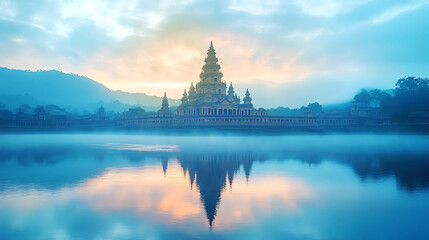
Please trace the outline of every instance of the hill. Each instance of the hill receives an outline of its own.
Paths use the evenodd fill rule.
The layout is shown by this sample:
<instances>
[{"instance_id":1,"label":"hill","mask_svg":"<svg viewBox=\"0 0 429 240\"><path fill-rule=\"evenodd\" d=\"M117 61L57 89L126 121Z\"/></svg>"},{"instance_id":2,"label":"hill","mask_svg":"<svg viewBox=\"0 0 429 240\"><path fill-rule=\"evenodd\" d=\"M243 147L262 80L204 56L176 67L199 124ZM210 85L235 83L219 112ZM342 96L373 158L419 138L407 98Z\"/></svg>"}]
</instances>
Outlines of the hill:
<instances>
[{"instance_id":1,"label":"hill","mask_svg":"<svg viewBox=\"0 0 429 240\"><path fill-rule=\"evenodd\" d=\"M150 111L158 108L161 104L162 98L155 96L149 96L144 93L131 93L120 91L113 91L106 87L102 84L87 77L69 73L64 73L56 70L44 71L39 71L17 70L0 67L0 104L10 108L16 108L17 105L27 103L31 105L45 104L55 104L69 109L75 111L90 110L102 104L107 110L111 104L113 111L122 111L134 105L138 105ZM171 105L177 105L180 101L173 99L169 99Z\"/></svg>"}]
</instances>

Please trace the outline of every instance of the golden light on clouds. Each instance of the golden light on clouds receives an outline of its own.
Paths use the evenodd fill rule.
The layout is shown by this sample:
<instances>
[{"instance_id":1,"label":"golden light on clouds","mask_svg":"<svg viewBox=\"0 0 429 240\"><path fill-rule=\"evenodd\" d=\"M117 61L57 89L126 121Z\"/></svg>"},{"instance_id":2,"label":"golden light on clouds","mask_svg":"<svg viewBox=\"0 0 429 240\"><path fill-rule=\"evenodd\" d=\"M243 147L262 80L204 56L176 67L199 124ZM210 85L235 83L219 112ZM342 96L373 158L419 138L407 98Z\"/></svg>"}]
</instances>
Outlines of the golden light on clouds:
<instances>
[{"instance_id":1,"label":"golden light on clouds","mask_svg":"<svg viewBox=\"0 0 429 240\"><path fill-rule=\"evenodd\" d=\"M224 80L237 83L262 83L273 86L287 82L299 81L314 73L314 70L309 66L297 63L298 58L303 52L288 52L280 53L274 48L262 47L263 43L256 40L247 39L243 36L234 35L214 37L214 42L218 57L224 73Z\"/></svg>"},{"instance_id":2,"label":"golden light on clouds","mask_svg":"<svg viewBox=\"0 0 429 240\"><path fill-rule=\"evenodd\" d=\"M199 82L199 74L204 61L210 40L213 40L214 44L224 77L224 81L242 84L262 82L267 85L275 86L286 82L302 80L315 72L310 66L298 63L297 59L301 53L288 53L280 54L273 49L269 51L261 47L261 43L247 39L243 36L231 34L223 34L211 38L207 37L198 41L187 42L186 38L175 41L172 35L165 39L159 39L155 42L141 45L137 44L131 47L131 51L124 52L121 58L112 58L108 56L98 57L93 60L101 66L111 65L109 68L99 68L92 66L84 70L93 78L98 80L111 88L134 92L143 92L153 95L162 95L165 90L171 98L180 98L184 88L188 88L191 82Z\"/></svg>"},{"instance_id":3,"label":"golden light on clouds","mask_svg":"<svg viewBox=\"0 0 429 240\"><path fill-rule=\"evenodd\" d=\"M18 53L13 59L9 58L7 64L13 68L34 70L42 69L47 65L65 72L70 72L89 77L103 84L111 89L132 92L143 92L149 95L162 95L166 90L169 97L180 98L184 88L189 88L191 82L199 82L199 76L210 41L213 41L224 77L224 81L244 85L248 83L258 84L262 82L268 86L274 86L288 82L301 80L315 73L314 69L307 65L298 63L297 59L301 53L285 52L276 52L276 48L262 47L264 43L249 39L242 35L225 32L209 37L206 32L204 38L194 38L196 34L192 32L182 33L174 31L143 42L138 40L132 41L124 41L123 46L113 51L96 51L89 55L85 55L79 51L75 53L85 62L77 64L71 63L68 58L60 56L54 59L35 49L29 50L38 52L39 57L38 61L33 61L26 56L25 51Z\"/></svg>"},{"instance_id":4,"label":"golden light on clouds","mask_svg":"<svg viewBox=\"0 0 429 240\"><path fill-rule=\"evenodd\" d=\"M304 64L299 64L297 60L300 53L275 53L275 49L261 48L261 43L254 40L247 39L243 36L227 33L187 42L188 36L177 37L176 42L170 34L164 39L159 39L143 43L138 42L124 43L129 45L113 53L105 51L96 52L89 58L85 56L85 63L71 65L66 58L51 59L47 56L36 62L26 58L24 54L15 61L7 63L15 68L24 68L32 70L37 70L48 64L53 68L86 76L99 82L111 89L132 92L141 92L151 95L162 96L165 91L170 98L180 99L184 89L188 89L191 83L199 82L199 77L210 41L213 40L225 82L247 86L249 84L262 84L268 87L275 87L286 82L294 82L299 81L315 73L316 70ZM246 89L236 89L240 92Z\"/></svg>"}]
</instances>

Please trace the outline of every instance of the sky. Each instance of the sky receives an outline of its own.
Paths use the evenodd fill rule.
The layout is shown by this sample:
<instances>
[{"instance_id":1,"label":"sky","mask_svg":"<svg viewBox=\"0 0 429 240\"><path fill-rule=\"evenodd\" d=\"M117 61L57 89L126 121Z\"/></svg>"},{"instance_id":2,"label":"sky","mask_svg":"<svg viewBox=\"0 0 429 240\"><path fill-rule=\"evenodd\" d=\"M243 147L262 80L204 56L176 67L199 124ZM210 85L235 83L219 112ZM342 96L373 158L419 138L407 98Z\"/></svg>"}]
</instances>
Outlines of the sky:
<instances>
[{"instance_id":1,"label":"sky","mask_svg":"<svg viewBox=\"0 0 429 240\"><path fill-rule=\"evenodd\" d=\"M44 70L56 69L89 77L113 89L161 96L165 91L170 98L180 98L184 89L199 81L199 76L209 44L212 39L224 75L223 80L228 83L232 82L237 93L242 97L248 87L256 107L272 107L279 106L298 107L316 101L322 104L329 104L347 101L362 88L392 89L398 79L407 76L429 77L429 0L254 0L183 0L179 1L165 0L154 1L138 0L119 1L115 0L0 0L0 66L17 69Z\"/></svg>"}]
</instances>

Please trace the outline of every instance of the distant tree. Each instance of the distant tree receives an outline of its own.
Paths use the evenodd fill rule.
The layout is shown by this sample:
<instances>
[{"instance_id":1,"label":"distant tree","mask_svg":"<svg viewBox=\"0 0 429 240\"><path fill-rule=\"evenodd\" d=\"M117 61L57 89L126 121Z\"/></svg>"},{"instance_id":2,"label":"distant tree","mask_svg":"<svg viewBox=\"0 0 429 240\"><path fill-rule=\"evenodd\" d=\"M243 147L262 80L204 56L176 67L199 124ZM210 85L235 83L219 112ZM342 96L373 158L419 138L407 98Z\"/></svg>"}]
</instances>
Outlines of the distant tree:
<instances>
[{"instance_id":1,"label":"distant tree","mask_svg":"<svg viewBox=\"0 0 429 240\"><path fill-rule=\"evenodd\" d=\"M67 112L64 108L60 108L60 107L56 105L50 104L51 105L46 105L45 108L46 112L50 113L48 114L58 115L63 114L67 114Z\"/></svg>"},{"instance_id":2,"label":"distant tree","mask_svg":"<svg viewBox=\"0 0 429 240\"><path fill-rule=\"evenodd\" d=\"M399 81L396 84L395 93L395 97L401 106L408 108L409 112L422 111L429 111L429 79L425 78L415 77L408 77L397 80Z\"/></svg>"},{"instance_id":3,"label":"distant tree","mask_svg":"<svg viewBox=\"0 0 429 240\"><path fill-rule=\"evenodd\" d=\"M306 107L308 108L312 109L311 110L314 114L318 114L322 112L322 105L317 102L313 102L315 103L311 103Z\"/></svg>"},{"instance_id":4,"label":"distant tree","mask_svg":"<svg viewBox=\"0 0 429 240\"><path fill-rule=\"evenodd\" d=\"M270 109L268 113L272 116L304 116L306 108L307 107L302 106L301 108L290 109L289 107L278 107L274 109Z\"/></svg>"},{"instance_id":5,"label":"distant tree","mask_svg":"<svg viewBox=\"0 0 429 240\"><path fill-rule=\"evenodd\" d=\"M28 114L32 114L34 113L34 109L29 105L28 104L25 104L21 105L21 106L18 111L24 113Z\"/></svg>"},{"instance_id":6,"label":"distant tree","mask_svg":"<svg viewBox=\"0 0 429 240\"><path fill-rule=\"evenodd\" d=\"M359 93L354 96L354 102L360 103L363 104L369 104L371 101L371 96L366 89L362 89Z\"/></svg>"},{"instance_id":7,"label":"distant tree","mask_svg":"<svg viewBox=\"0 0 429 240\"><path fill-rule=\"evenodd\" d=\"M399 79L396 84L395 94L408 93L416 91L424 91L429 89L429 80L428 78L414 77L404 77L406 78Z\"/></svg>"},{"instance_id":8,"label":"distant tree","mask_svg":"<svg viewBox=\"0 0 429 240\"><path fill-rule=\"evenodd\" d=\"M410 120L413 116L420 115L424 115L429 116L429 79L425 78L417 77L405 77L397 81L395 90L394 91L394 96L390 98L385 98L381 101L381 105L382 111L398 122L405 122Z\"/></svg>"},{"instance_id":9,"label":"distant tree","mask_svg":"<svg viewBox=\"0 0 429 240\"><path fill-rule=\"evenodd\" d=\"M369 92L371 101L374 105L374 107L380 107L383 101L386 101L391 100L392 96L392 95L379 89L374 89Z\"/></svg>"},{"instance_id":10,"label":"distant tree","mask_svg":"<svg viewBox=\"0 0 429 240\"><path fill-rule=\"evenodd\" d=\"M129 110L124 112L123 115L126 118L136 118L141 117L145 115L146 115L146 111L140 107L131 107Z\"/></svg>"}]
</instances>

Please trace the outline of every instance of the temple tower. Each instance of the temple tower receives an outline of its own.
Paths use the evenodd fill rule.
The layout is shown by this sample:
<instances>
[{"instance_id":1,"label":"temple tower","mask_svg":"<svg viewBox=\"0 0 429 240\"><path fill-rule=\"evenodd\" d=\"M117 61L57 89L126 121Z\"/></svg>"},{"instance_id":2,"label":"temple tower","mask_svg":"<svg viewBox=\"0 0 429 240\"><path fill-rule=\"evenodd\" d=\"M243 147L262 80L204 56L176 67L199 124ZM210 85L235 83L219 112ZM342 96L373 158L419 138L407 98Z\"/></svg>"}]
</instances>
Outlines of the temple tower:
<instances>
[{"instance_id":1,"label":"temple tower","mask_svg":"<svg viewBox=\"0 0 429 240\"><path fill-rule=\"evenodd\" d=\"M223 75L220 71L220 66L218 63L218 58L216 57L216 53L212 43L211 41L207 54L207 56L205 59L205 63L202 68L203 72L201 72L200 77L201 81L206 82L214 83L223 81L222 80Z\"/></svg>"},{"instance_id":2,"label":"temple tower","mask_svg":"<svg viewBox=\"0 0 429 240\"><path fill-rule=\"evenodd\" d=\"M188 102L188 96L185 88L183 95L181 99L182 104L184 104Z\"/></svg>"},{"instance_id":3,"label":"temple tower","mask_svg":"<svg viewBox=\"0 0 429 240\"><path fill-rule=\"evenodd\" d=\"M229 87L228 90L228 97L234 97L234 89L232 85L232 82L231 82Z\"/></svg>"},{"instance_id":4,"label":"temple tower","mask_svg":"<svg viewBox=\"0 0 429 240\"><path fill-rule=\"evenodd\" d=\"M196 97L197 93L193 84L192 82L189 90L188 100L191 101L195 101L196 99Z\"/></svg>"},{"instance_id":5,"label":"temple tower","mask_svg":"<svg viewBox=\"0 0 429 240\"><path fill-rule=\"evenodd\" d=\"M171 114L170 110L169 109L168 99L167 98L166 94L165 92L162 100L162 105L160 109L158 111L159 114Z\"/></svg>"},{"instance_id":6,"label":"temple tower","mask_svg":"<svg viewBox=\"0 0 429 240\"><path fill-rule=\"evenodd\" d=\"M254 105L251 103L252 99L250 96L250 94L247 88L245 95L245 97L243 99L244 105L248 105L252 107Z\"/></svg>"},{"instance_id":7,"label":"temple tower","mask_svg":"<svg viewBox=\"0 0 429 240\"><path fill-rule=\"evenodd\" d=\"M196 84L196 89L197 93L201 95L224 96L226 95L226 84L222 80L223 75L221 71L220 72L221 67L218 63L218 58L216 57L216 53L212 41L207 53L207 57L204 59L205 63L202 68L203 71L200 74L200 82Z\"/></svg>"}]
</instances>

